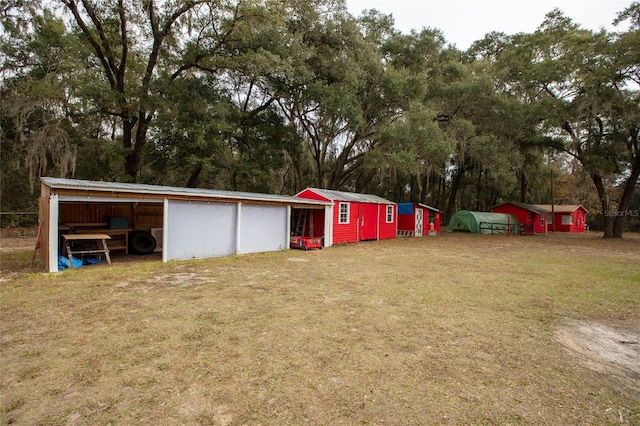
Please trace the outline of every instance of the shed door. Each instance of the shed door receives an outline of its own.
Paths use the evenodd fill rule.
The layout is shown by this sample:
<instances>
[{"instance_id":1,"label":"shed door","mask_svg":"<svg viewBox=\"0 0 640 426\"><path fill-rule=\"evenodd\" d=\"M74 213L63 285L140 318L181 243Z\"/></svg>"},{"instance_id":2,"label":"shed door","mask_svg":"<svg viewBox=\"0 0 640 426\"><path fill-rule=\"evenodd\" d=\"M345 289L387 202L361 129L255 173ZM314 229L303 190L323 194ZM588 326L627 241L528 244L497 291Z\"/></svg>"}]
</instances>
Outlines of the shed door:
<instances>
[{"instance_id":1,"label":"shed door","mask_svg":"<svg viewBox=\"0 0 640 426\"><path fill-rule=\"evenodd\" d=\"M361 216L360 220L361 230L361 240L377 240L378 212L378 204L364 203L361 206Z\"/></svg>"},{"instance_id":2,"label":"shed door","mask_svg":"<svg viewBox=\"0 0 640 426\"><path fill-rule=\"evenodd\" d=\"M244 204L241 207L241 220L239 253L245 253L262 252L282 250L288 247L289 242L289 238L287 234L287 224L288 220L287 207L281 206L253 205Z\"/></svg>"},{"instance_id":3,"label":"shed door","mask_svg":"<svg viewBox=\"0 0 640 426\"><path fill-rule=\"evenodd\" d=\"M214 257L235 254L236 222L237 205L233 203L215 203L169 200L167 204L167 223L165 227L167 246L162 248L167 252L167 260Z\"/></svg>"},{"instance_id":4,"label":"shed door","mask_svg":"<svg viewBox=\"0 0 640 426\"><path fill-rule=\"evenodd\" d=\"M415 223L415 237L419 237L423 235L423 209L421 208L416 208Z\"/></svg>"}]
</instances>

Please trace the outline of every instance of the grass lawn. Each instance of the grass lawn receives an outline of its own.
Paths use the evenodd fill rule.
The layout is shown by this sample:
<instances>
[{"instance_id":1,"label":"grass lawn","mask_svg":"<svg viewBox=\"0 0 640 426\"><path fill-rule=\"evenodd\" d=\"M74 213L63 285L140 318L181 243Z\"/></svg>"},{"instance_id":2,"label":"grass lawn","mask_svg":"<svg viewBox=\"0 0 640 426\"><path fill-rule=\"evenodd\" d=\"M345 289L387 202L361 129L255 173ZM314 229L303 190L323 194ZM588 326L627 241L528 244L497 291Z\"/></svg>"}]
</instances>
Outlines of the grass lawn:
<instances>
[{"instance_id":1,"label":"grass lawn","mask_svg":"<svg viewBox=\"0 0 640 426\"><path fill-rule=\"evenodd\" d=\"M2 239L0 286L0 424L51 425L137 424L290 425L384 424L397 425L461 424L593 425L640 424L640 237L607 242L596 235L517 237L450 234L437 237L411 238L337 246L322 250L280 252L178 262L120 262L115 254L111 268L103 264L47 275L30 266L34 240Z\"/></svg>"}]
</instances>

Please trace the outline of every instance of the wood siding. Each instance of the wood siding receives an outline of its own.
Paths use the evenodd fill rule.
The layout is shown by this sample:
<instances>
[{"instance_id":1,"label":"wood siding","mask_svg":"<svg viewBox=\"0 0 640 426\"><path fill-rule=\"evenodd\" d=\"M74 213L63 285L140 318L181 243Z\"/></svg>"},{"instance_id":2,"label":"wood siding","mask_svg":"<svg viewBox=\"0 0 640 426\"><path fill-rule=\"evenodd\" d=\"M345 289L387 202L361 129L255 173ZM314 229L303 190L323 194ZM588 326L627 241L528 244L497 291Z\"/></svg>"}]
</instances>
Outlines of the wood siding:
<instances>
[{"instance_id":1,"label":"wood siding","mask_svg":"<svg viewBox=\"0 0 640 426\"><path fill-rule=\"evenodd\" d=\"M306 189L297 195L298 197L321 201L334 202L333 215L333 244L357 242L364 240L386 239L396 238L397 232L397 206L390 204L382 204L351 201L335 200L331 200L324 197L310 189ZM349 204L349 223L339 223L341 202ZM386 210L388 205L393 207L392 221L387 224L386 217Z\"/></svg>"},{"instance_id":2,"label":"wood siding","mask_svg":"<svg viewBox=\"0 0 640 426\"><path fill-rule=\"evenodd\" d=\"M491 212L500 213L505 213L514 215L519 221L521 232L524 232L528 235L545 233L545 231L547 220L547 215L536 212L508 203L493 208ZM544 216L544 224L541 224L541 220Z\"/></svg>"},{"instance_id":3,"label":"wood siding","mask_svg":"<svg viewBox=\"0 0 640 426\"><path fill-rule=\"evenodd\" d=\"M581 233L585 232L586 211L580 208L572 212L555 212L554 216L555 224L555 232L564 232ZM572 216L572 225L563 225L562 220L563 216ZM549 223L548 230L551 231L553 230L553 225Z\"/></svg>"},{"instance_id":4,"label":"wood siding","mask_svg":"<svg viewBox=\"0 0 640 426\"><path fill-rule=\"evenodd\" d=\"M397 234L397 205L379 204L379 225L378 238L379 240L396 238ZM393 209L392 218L392 222L387 222L387 208L389 205Z\"/></svg>"},{"instance_id":5,"label":"wood siding","mask_svg":"<svg viewBox=\"0 0 640 426\"><path fill-rule=\"evenodd\" d=\"M339 223L340 209L340 202L336 201L334 206L333 221L333 243L336 244L354 242L360 241L358 220L359 218L359 203L347 203L350 205L349 210L349 223Z\"/></svg>"},{"instance_id":6,"label":"wood siding","mask_svg":"<svg viewBox=\"0 0 640 426\"><path fill-rule=\"evenodd\" d=\"M107 224L110 217L127 217L128 227L132 229L140 229L148 231L152 228L161 228L163 221L163 205L156 203L96 203L74 202L61 202L59 212L59 225L64 226L67 224Z\"/></svg>"}]
</instances>

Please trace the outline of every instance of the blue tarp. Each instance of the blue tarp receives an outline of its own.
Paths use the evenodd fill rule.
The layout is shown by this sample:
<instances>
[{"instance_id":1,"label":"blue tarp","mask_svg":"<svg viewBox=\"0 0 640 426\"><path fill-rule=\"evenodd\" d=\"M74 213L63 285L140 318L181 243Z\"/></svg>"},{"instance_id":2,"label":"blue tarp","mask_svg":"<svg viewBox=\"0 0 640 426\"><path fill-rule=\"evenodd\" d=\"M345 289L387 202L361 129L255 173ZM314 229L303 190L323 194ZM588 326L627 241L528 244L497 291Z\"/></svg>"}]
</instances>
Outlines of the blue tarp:
<instances>
[{"instance_id":1,"label":"blue tarp","mask_svg":"<svg viewBox=\"0 0 640 426\"><path fill-rule=\"evenodd\" d=\"M74 268L78 268L84 265L89 265L99 263L103 261L100 259L90 258L86 258L83 260L73 257ZM58 270L63 270L67 269L71 267L70 261L69 261L68 257L59 255L58 260Z\"/></svg>"},{"instance_id":2,"label":"blue tarp","mask_svg":"<svg viewBox=\"0 0 640 426\"><path fill-rule=\"evenodd\" d=\"M71 267L71 264L68 257L59 255L58 258L58 270L63 270L67 269ZM76 269L77 268L81 267L83 263L81 259L76 259L78 258L73 257L73 265Z\"/></svg>"},{"instance_id":3,"label":"blue tarp","mask_svg":"<svg viewBox=\"0 0 640 426\"><path fill-rule=\"evenodd\" d=\"M413 214L414 212L414 207L413 203L400 203L396 206L398 206L398 214Z\"/></svg>"}]
</instances>

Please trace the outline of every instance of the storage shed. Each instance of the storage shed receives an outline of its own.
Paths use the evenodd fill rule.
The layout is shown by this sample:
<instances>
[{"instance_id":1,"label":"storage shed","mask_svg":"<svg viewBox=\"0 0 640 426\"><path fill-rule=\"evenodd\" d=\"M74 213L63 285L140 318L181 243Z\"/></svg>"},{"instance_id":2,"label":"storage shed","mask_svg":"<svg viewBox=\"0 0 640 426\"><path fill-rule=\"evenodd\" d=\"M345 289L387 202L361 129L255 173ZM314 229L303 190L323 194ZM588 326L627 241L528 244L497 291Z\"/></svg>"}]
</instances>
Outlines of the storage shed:
<instances>
[{"instance_id":1,"label":"storage shed","mask_svg":"<svg viewBox=\"0 0 640 426\"><path fill-rule=\"evenodd\" d=\"M323 224L331 224L333 229L329 232L325 226L324 230L325 241L330 238L329 245L341 243L388 239L396 238L397 226L396 213L396 204L390 201L375 195L354 193L314 188L308 188L295 195L295 197L332 203L332 208L327 218L317 218L312 221L315 230Z\"/></svg>"},{"instance_id":2,"label":"storage shed","mask_svg":"<svg viewBox=\"0 0 640 426\"><path fill-rule=\"evenodd\" d=\"M72 232L96 232L112 235L110 251L128 250L128 238L137 231L145 231L152 234L161 248L163 261L211 257L288 249L291 229L291 210L298 208L323 212L332 210L332 203L289 196L123 183L113 183L42 177L39 203L40 245L40 256L43 264L48 271L57 271L61 234ZM328 223L325 227L330 233L332 224Z\"/></svg>"},{"instance_id":3,"label":"storage shed","mask_svg":"<svg viewBox=\"0 0 640 426\"><path fill-rule=\"evenodd\" d=\"M513 215L502 213L481 212L461 210L452 215L447 228L447 232L452 232L456 231L483 234L507 234L511 235L519 232L518 219Z\"/></svg>"},{"instance_id":4,"label":"storage shed","mask_svg":"<svg viewBox=\"0 0 640 426\"><path fill-rule=\"evenodd\" d=\"M546 233L547 229L547 222L549 213L546 209L536 206L528 204L515 202L508 202L496 206L492 208L492 212L497 213L504 213L511 214L518 219L520 227L520 233L525 235L542 234Z\"/></svg>"},{"instance_id":5,"label":"storage shed","mask_svg":"<svg viewBox=\"0 0 640 426\"><path fill-rule=\"evenodd\" d=\"M549 204L539 204L533 206L547 210L549 213L548 226L548 231L567 232L580 233L585 232L586 226L586 220L587 210L581 205L554 205L553 207ZM551 213L553 209L553 217ZM554 227L554 221L555 223L555 230Z\"/></svg>"},{"instance_id":6,"label":"storage shed","mask_svg":"<svg viewBox=\"0 0 640 426\"><path fill-rule=\"evenodd\" d=\"M426 235L437 235L440 231L440 210L427 205L419 203L400 203L397 205L398 213L398 236L413 236L418 237Z\"/></svg>"}]
</instances>

